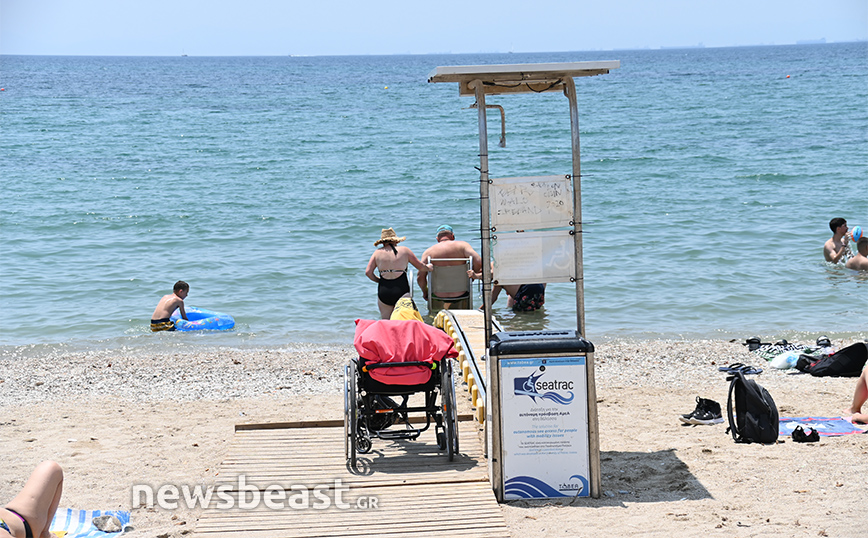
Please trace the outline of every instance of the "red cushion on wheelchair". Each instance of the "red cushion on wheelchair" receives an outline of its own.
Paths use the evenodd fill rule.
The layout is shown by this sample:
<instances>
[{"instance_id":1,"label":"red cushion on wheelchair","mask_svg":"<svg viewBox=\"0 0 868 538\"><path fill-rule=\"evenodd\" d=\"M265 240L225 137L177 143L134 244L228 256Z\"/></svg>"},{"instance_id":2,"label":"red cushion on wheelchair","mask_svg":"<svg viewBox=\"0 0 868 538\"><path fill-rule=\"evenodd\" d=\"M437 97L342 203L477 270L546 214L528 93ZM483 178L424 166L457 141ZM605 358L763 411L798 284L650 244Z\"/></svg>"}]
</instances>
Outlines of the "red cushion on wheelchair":
<instances>
[{"instance_id":1,"label":"red cushion on wheelchair","mask_svg":"<svg viewBox=\"0 0 868 538\"><path fill-rule=\"evenodd\" d=\"M369 363L425 362L429 364L447 357L452 358L457 357L458 353L451 338L442 331L416 320L369 320L357 319L354 343L355 348L360 357ZM388 367L373 369L368 372L372 378L382 383L392 385L415 385L427 383L432 374L431 368L423 366L406 366L402 367Z\"/></svg>"}]
</instances>

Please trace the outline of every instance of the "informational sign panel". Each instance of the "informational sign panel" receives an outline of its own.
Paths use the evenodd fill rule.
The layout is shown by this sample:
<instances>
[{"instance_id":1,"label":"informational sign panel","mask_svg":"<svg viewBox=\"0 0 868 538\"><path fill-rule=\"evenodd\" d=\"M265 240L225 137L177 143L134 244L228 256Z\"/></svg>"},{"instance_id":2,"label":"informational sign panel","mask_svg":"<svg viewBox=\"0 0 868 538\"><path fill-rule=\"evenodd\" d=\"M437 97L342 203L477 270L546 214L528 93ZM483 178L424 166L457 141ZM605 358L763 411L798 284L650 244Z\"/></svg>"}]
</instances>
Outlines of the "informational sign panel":
<instances>
[{"instance_id":1,"label":"informational sign panel","mask_svg":"<svg viewBox=\"0 0 868 538\"><path fill-rule=\"evenodd\" d=\"M501 385L502 454L504 499L574 497L586 497L590 495L589 479L590 475L587 397L586 356L565 357L500 359Z\"/></svg>"},{"instance_id":2,"label":"informational sign panel","mask_svg":"<svg viewBox=\"0 0 868 538\"><path fill-rule=\"evenodd\" d=\"M572 181L570 176L551 176L503 178L492 179L489 192L491 202L490 215L491 225L498 231L509 231L564 227L570 226L573 219L573 198Z\"/></svg>"},{"instance_id":3,"label":"informational sign panel","mask_svg":"<svg viewBox=\"0 0 868 538\"><path fill-rule=\"evenodd\" d=\"M497 233L492 244L492 256L494 260L493 279L498 285L567 282L576 277L574 236L568 230L507 233Z\"/></svg>"}]
</instances>

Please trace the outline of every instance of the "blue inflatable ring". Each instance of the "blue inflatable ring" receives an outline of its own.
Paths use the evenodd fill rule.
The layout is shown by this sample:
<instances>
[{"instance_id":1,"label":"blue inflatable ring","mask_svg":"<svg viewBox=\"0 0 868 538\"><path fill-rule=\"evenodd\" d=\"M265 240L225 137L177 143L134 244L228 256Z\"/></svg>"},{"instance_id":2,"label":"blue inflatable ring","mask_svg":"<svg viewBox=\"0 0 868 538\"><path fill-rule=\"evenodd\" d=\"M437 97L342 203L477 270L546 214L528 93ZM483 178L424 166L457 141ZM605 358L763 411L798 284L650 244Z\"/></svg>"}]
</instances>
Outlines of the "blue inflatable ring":
<instances>
[{"instance_id":1,"label":"blue inflatable ring","mask_svg":"<svg viewBox=\"0 0 868 538\"><path fill-rule=\"evenodd\" d=\"M181 319L179 311L177 309L170 318L175 324L176 330L181 331L208 330L228 330L233 328L235 324L234 318L230 315L196 307L187 307L185 309L188 320Z\"/></svg>"}]
</instances>

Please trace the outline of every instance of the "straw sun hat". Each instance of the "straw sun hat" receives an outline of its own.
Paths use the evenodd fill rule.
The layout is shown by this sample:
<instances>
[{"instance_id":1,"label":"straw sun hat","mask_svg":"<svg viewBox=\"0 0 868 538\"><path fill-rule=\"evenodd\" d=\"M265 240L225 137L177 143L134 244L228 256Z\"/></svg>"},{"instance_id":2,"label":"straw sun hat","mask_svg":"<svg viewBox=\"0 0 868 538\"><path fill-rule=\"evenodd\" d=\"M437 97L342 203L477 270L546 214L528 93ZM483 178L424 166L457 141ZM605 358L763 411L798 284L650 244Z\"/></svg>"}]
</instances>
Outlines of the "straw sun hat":
<instances>
[{"instance_id":1,"label":"straw sun hat","mask_svg":"<svg viewBox=\"0 0 868 538\"><path fill-rule=\"evenodd\" d=\"M386 229L382 229L381 233L381 237L378 241L374 242L374 247L388 242L393 243L398 243L404 241L407 237L397 237L395 232L391 227Z\"/></svg>"}]
</instances>

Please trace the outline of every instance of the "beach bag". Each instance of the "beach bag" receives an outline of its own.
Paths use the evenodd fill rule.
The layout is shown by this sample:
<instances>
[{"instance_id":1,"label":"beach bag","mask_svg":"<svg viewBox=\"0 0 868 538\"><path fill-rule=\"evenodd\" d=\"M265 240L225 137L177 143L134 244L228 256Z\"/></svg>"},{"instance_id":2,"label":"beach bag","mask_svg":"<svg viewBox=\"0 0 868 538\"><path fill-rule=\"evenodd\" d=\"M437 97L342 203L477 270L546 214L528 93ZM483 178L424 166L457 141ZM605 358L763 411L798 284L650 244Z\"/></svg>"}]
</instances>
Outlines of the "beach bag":
<instances>
[{"instance_id":1,"label":"beach bag","mask_svg":"<svg viewBox=\"0 0 868 538\"><path fill-rule=\"evenodd\" d=\"M754 381L745 377L746 375L759 374L762 370L738 363L727 367L722 367L718 369L729 374L727 379L730 383L727 405L727 411L729 426L726 430L731 433L736 443L753 443L772 444L776 442L779 434L779 414L775 403L768 391Z\"/></svg>"},{"instance_id":2,"label":"beach bag","mask_svg":"<svg viewBox=\"0 0 868 538\"><path fill-rule=\"evenodd\" d=\"M809 355L801 354L796 364L796 368L801 371L819 377L827 376L844 377L859 377L868 359L868 344L861 341L850 346L846 347L831 355L819 358Z\"/></svg>"}]
</instances>

